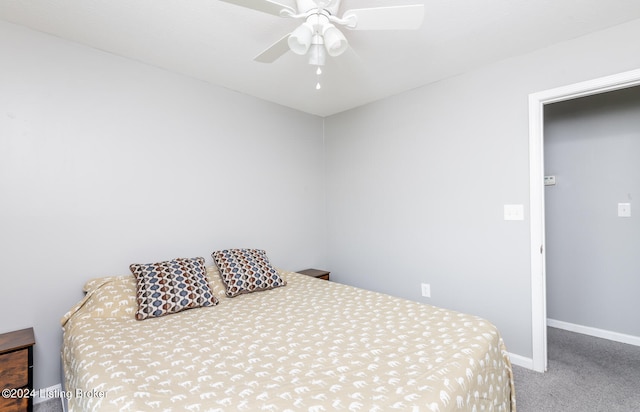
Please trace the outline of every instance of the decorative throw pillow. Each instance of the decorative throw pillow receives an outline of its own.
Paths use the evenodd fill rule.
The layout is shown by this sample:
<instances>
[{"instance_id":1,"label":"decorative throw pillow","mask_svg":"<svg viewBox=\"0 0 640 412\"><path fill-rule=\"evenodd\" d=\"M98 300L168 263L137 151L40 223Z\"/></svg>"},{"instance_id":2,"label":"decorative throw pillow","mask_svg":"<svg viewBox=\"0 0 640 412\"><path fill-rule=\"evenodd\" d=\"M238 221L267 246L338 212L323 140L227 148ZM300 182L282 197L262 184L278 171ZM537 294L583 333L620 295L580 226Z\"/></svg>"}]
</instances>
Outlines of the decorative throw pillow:
<instances>
[{"instance_id":1,"label":"decorative throw pillow","mask_svg":"<svg viewBox=\"0 0 640 412\"><path fill-rule=\"evenodd\" d=\"M141 320L153 317L157 317L191 308L217 305L218 301L210 289L206 276L206 271L204 258L199 257L195 258L179 258L169 261L145 264L130 264L130 269L136 280L136 295L138 306L135 316L137 320Z\"/></svg>"},{"instance_id":2,"label":"decorative throw pillow","mask_svg":"<svg viewBox=\"0 0 640 412\"><path fill-rule=\"evenodd\" d=\"M286 282L279 275L276 269L271 266L264 250L254 249L229 249L213 252L212 256L218 268L222 279L226 286L226 290L225 294L229 297L233 297L240 294L271 289L286 285Z\"/></svg>"}]
</instances>

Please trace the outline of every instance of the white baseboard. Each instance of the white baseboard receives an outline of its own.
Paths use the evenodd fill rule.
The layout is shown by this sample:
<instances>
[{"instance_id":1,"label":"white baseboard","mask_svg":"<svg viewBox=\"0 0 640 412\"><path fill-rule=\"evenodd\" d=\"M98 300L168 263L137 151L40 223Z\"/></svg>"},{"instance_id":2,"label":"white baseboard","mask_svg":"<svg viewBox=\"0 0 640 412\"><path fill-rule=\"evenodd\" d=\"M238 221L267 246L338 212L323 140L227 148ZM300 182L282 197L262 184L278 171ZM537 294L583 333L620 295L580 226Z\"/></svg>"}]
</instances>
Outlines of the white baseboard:
<instances>
[{"instance_id":1,"label":"white baseboard","mask_svg":"<svg viewBox=\"0 0 640 412\"><path fill-rule=\"evenodd\" d=\"M62 388L61 384L57 384L46 388L35 390L35 395L33 398L33 404L37 404L48 400L54 398L61 398L62 394Z\"/></svg>"},{"instance_id":2,"label":"white baseboard","mask_svg":"<svg viewBox=\"0 0 640 412\"><path fill-rule=\"evenodd\" d=\"M532 370L533 370L533 361L531 358L527 358L523 356L511 353L509 353L509 356L512 364Z\"/></svg>"},{"instance_id":3,"label":"white baseboard","mask_svg":"<svg viewBox=\"0 0 640 412\"><path fill-rule=\"evenodd\" d=\"M632 345L636 346L640 346L640 337L600 329L586 326L579 325L547 318L547 326L596 337Z\"/></svg>"}]
</instances>

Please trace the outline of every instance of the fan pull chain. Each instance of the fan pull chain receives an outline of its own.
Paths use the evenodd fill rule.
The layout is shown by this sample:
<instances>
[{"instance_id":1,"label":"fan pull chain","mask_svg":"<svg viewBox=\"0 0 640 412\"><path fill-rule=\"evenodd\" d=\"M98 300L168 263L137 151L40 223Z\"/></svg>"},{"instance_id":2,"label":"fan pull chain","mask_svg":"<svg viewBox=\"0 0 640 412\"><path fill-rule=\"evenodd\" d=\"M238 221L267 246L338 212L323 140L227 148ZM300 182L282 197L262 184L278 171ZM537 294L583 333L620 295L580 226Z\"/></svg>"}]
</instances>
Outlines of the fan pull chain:
<instances>
[{"instance_id":1,"label":"fan pull chain","mask_svg":"<svg viewBox=\"0 0 640 412\"><path fill-rule=\"evenodd\" d=\"M322 75L322 70L320 66L318 66L316 71L317 79L316 90L320 90L322 86L321 87L320 78L321 73Z\"/></svg>"}]
</instances>

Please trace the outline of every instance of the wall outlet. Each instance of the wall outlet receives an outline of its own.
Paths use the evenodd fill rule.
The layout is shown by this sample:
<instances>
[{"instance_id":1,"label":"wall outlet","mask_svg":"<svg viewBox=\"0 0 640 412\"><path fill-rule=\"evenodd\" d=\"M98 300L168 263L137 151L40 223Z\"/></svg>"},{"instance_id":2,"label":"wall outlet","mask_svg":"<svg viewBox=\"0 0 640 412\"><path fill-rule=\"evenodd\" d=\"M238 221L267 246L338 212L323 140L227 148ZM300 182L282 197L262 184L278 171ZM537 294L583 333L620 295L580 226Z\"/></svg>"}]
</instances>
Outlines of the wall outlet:
<instances>
[{"instance_id":1,"label":"wall outlet","mask_svg":"<svg viewBox=\"0 0 640 412\"><path fill-rule=\"evenodd\" d=\"M422 283L421 286L421 293L423 297L430 297L431 293L430 288L430 284L424 283Z\"/></svg>"},{"instance_id":2,"label":"wall outlet","mask_svg":"<svg viewBox=\"0 0 640 412\"><path fill-rule=\"evenodd\" d=\"M554 175L547 175L549 176L544 176L544 185L547 186L551 186L556 185L556 176Z\"/></svg>"},{"instance_id":3,"label":"wall outlet","mask_svg":"<svg viewBox=\"0 0 640 412\"><path fill-rule=\"evenodd\" d=\"M514 221L515 220L524 220L524 205L520 204L504 204L504 220Z\"/></svg>"}]
</instances>

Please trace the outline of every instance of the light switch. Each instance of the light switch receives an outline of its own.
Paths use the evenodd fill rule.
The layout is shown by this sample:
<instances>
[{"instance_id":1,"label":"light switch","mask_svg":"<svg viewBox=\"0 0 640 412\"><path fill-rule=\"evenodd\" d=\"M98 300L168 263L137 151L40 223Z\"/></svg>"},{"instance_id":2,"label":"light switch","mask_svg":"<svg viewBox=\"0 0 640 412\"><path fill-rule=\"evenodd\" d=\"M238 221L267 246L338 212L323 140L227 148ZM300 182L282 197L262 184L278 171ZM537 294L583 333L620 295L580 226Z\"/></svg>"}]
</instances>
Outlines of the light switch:
<instances>
[{"instance_id":1,"label":"light switch","mask_svg":"<svg viewBox=\"0 0 640 412\"><path fill-rule=\"evenodd\" d=\"M524 220L524 206L521 204L504 204L504 220Z\"/></svg>"},{"instance_id":2,"label":"light switch","mask_svg":"<svg viewBox=\"0 0 640 412\"><path fill-rule=\"evenodd\" d=\"M631 204L629 203L618 203L618 217L631 217Z\"/></svg>"},{"instance_id":3,"label":"light switch","mask_svg":"<svg viewBox=\"0 0 640 412\"><path fill-rule=\"evenodd\" d=\"M431 295L430 288L430 284L422 283L421 286L421 293L423 297L430 297Z\"/></svg>"}]
</instances>

